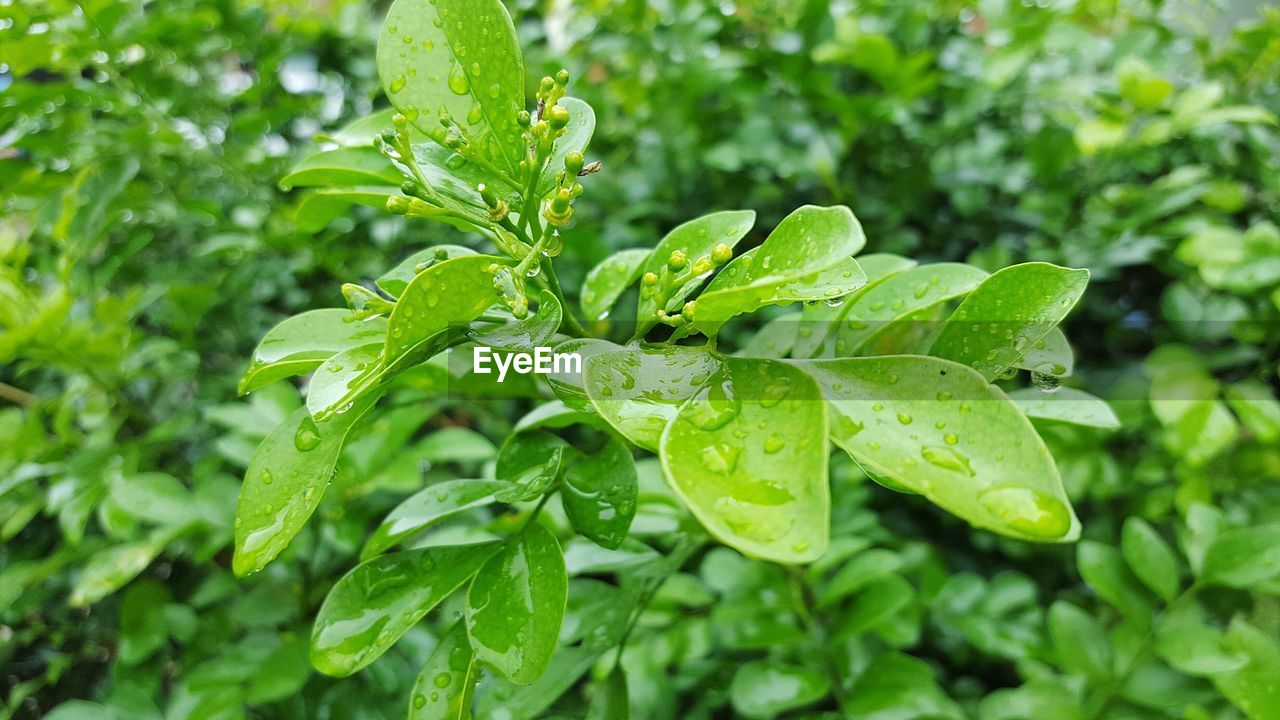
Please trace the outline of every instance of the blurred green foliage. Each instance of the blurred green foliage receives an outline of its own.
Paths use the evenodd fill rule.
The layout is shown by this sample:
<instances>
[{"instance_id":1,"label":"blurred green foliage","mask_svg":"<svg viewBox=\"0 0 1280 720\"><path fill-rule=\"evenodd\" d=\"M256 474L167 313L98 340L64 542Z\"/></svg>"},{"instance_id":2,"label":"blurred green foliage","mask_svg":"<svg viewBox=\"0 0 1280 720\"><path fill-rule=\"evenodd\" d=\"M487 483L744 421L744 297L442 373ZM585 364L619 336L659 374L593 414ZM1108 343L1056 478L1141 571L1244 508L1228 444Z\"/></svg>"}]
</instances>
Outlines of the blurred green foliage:
<instances>
[{"instance_id":1,"label":"blurred green foliage","mask_svg":"<svg viewBox=\"0 0 1280 720\"><path fill-rule=\"evenodd\" d=\"M529 81L565 66L599 117L590 159L604 162L565 236L568 285L612 250L649 246L674 224L714 209L755 207L767 229L797 205L847 203L859 213L872 251L969 262L991 270L1028 258L1090 268L1095 281L1067 328L1079 356L1072 384L1109 399L1123 424L1115 434L1039 421L1085 529L1077 546L1030 546L973 530L919 498L883 490L846 459L833 462L833 549L802 572L749 560L726 548L682 550L680 569L657 589L621 659L633 718L810 717L1034 719L1280 718L1280 405L1276 400L1280 328L1280 12L1222 31L1211 8L1136 1L916 3L779 0L549 0L509 5L526 48ZM314 136L381 105L372 52L380 10L360 3L207 0L20 0L0 7L0 499L0 717L110 718L399 717L417 671L447 626L421 622L379 662L343 681L313 671L305 647L321 602L386 512L425 483L478 475L518 415L494 415L425 395L378 418L342 457L328 500L279 562L245 582L229 569L235 494L255 445L301 403L293 387L276 385L234 402L235 383L256 340L283 315L339 303L341 281L373 276L426 244L472 240L360 207L311 233L294 222L301 196L276 185ZM568 634L613 636L631 590L610 580L666 561L640 542L613 553L571 544ZM617 690L586 655L563 654L548 683L490 691L481 717L581 717ZM669 496L653 464L640 463L642 489ZM655 514L636 522L659 535L680 520Z\"/></svg>"}]
</instances>

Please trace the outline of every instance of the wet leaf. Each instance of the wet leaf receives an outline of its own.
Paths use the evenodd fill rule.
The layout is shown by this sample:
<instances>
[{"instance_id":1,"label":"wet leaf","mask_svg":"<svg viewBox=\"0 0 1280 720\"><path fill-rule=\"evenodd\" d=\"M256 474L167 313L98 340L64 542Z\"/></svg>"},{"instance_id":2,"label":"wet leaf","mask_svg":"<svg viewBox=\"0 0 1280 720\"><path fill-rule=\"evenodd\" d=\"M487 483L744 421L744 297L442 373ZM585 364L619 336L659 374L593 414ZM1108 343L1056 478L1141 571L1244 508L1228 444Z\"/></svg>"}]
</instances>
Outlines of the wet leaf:
<instances>
[{"instance_id":1,"label":"wet leaf","mask_svg":"<svg viewBox=\"0 0 1280 720\"><path fill-rule=\"evenodd\" d=\"M810 562L823 554L828 544L830 504L827 470L827 416L815 382L795 367L775 361L727 358L722 366L680 409L661 437L660 456L667 478L698 520L720 541L746 554L775 562L794 563Z\"/></svg>"},{"instance_id":2,"label":"wet leaf","mask_svg":"<svg viewBox=\"0 0 1280 720\"><path fill-rule=\"evenodd\" d=\"M576 531L604 547L611 549L617 549L626 538L636 511L638 487L634 460L628 445L611 437L603 448L594 454L586 455L570 464L565 471L561 497L567 515Z\"/></svg>"},{"instance_id":3,"label":"wet leaf","mask_svg":"<svg viewBox=\"0 0 1280 720\"><path fill-rule=\"evenodd\" d=\"M474 691L479 675L479 668L469 644L465 623L459 620L439 641L416 678L410 701L409 720L471 720Z\"/></svg>"},{"instance_id":4,"label":"wet leaf","mask_svg":"<svg viewBox=\"0 0 1280 720\"><path fill-rule=\"evenodd\" d=\"M236 575L241 576L260 570L280 553L305 524L320 502L334 474L338 457L351 429L376 402L377 395L367 395L346 411L323 422L314 421L306 409L299 409L263 440L256 450L246 472L236 511L233 568Z\"/></svg>"},{"instance_id":5,"label":"wet leaf","mask_svg":"<svg viewBox=\"0 0 1280 720\"><path fill-rule=\"evenodd\" d=\"M897 323L905 322L915 314L967 294L980 284L988 274L972 266L954 263L940 263L911 268L898 273L858 294L852 302L836 335L835 350L836 356L853 356L893 329Z\"/></svg>"},{"instance_id":6,"label":"wet leaf","mask_svg":"<svg viewBox=\"0 0 1280 720\"><path fill-rule=\"evenodd\" d=\"M399 298L418 274L429 267L445 260L462 256L478 254L473 250L461 245L442 244L426 248L414 253L378 278L374 284L393 298Z\"/></svg>"},{"instance_id":7,"label":"wet leaf","mask_svg":"<svg viewBox=\"0 0 1280 720\"><path fill-rule=\"evenodd\" d=\"M361 553L362 559L368 559L435 524L476 508L488 505L495 501L495 494L508 486L502 481L478 479L462 479L442 482L423 489L405 500L389 513L366 543Z\"/></svg>"},{"instance_id":8,"label":"wet leaf","mask_svg":"<svg viewBox=\"0 0 1280 720\"><path fill-rule=\"evenodd\" d=\"M639 279L646 259L651 255L651 250L644 248L636 248L616 252L592 268L585 278L580 294L580 300L583 313L588 320L599 320L606 317L611 307L622 293Z\"/></svg>"},{"instance_id":9,"label":"wet leaf","mask_svg":"<svg viewBox=\"0 0 1280 720\"><path fill-rule=\"evenodd\" d=\"M489 266L508 264L502 258L485 255L462 255L435 264L415 276L402 293L388 321L384 364L393 368L405 358L417 355L414 351L428 344L436 336L450 328L464 328L498 301Z\"/></svg>"},{"instance_id":10,"label":"wet leaf","mask_svg":"<svg viewBox=\"0 0 1280 720\"><path fill-rule=\"evenodd\" d=\"M446 116L464 131L476 157L486 161L510 177L518 177L518 163L524 153L516 113L524 108L524 63L511 19L499 0L396 0L389 10L378 40L377 67L382 86L394 106L429 137L444 137L440 119Z\"/></svg>"},{"instance_id":11,"label":"wet leaf","mask_svg":"<svg viewBox=\"0 0 1280 720\"><path fill-rule=\"evenodd\" d=\"M1089 271L1068 269L1045 263L1033 262L1005 268L989 276L966 298L949 318L929 351L931 355L971 366L991 381L1019 361L1053 330L1070 311L1082 295L1089 280Z\"/></svg>"},{"instance_id":12,"label":"wet leaf","mask_svg":"<svg viewBox=\"0 0 1280 720\"><path fill-rule=\"evenodd\" d=\"M278 184L286 191L295 187L316 187L381 186L398 188L404 179L400 172L391 161L370 145L322 151L309 156L295 166Z\"/></svg>"},{"instance_id":13,"label":"wet leaf","mask_svg":"<svg viewBox=\"0 0 1280 720\"><path fill-rule=\"evenodd\" d=\"M585 388L592 405L602 417L625 437L641 447L653 451L658 450L663 430L676 415L681 405L709 380L721 364L714 356L702 349L679 346L658 348L629 349L600 353L584 358Z\"/></svg>"},{"instance_id":14,"label":"wet leaf","mask_svg":"<svg viewBox=\"0 0 1280 720\"><path fill-rule=\"evenodd\" d=\"M347 211L354 205L359 205L381 209L385 207L389 197L400 195L400 187L388 185L378 186L367 185L354 187L325 187L306 193L299 202L294 217L300 231L307 233L318 233Z\"/></svg>"},{"instance_id":15,"label":"wet leaf","mask_svg":"<svg viewBox=\"0 0 1280 720\"><path fill-rule=\"evenodd\" d=\"M250 365L240 381L238 391L241 396L282 379L311 372L326 359L344 350L384 338L387 331L387 319L376 317L363 321L356 321L349 310L336 308L310 311L288 318L270 330L259 343L254 352Z\"/></svg>"},{"instance_id":16,"label":"wet leaf","mask_svg":"<svg viewBox=\"0 0 1280 720\"><path fill-rule=\"evenodd\" d=\"M576 151L586 153L594 132L596 124L595 112L587 102L574 97L563 97L557 103L569 112L569 121L564 130L564 134L556 142L538 187L538 197L546 197L555 186L555 174L565 169L565 157L569 152Z\"/></svg>"},{"instance_id":17,"label":"wet leaf","mask_svg":"<svg viewBox=\"0 0 1280 720\"><path fill-rule=\"evenodd\" d=\"M1028 420L1006 396L972 369L947 361L914 355L795 362L818 382L831 410L831 440L870 470L889 477L976 526L1024 540L1044 542L1072 541L1081 531L1049 451Z\"/></svg>"},{"instance_id":18,"label":"wet leaf","mask_svg":"<svg viewBox=\"0 0 1280 720\"><path fill-rule=\"evenodd\" d=\"M513 351L533 353L538 347L546 347L559 329L562 319L562 307L552 292L542 291L537 296L538 307L536 312L520 319L501 324L477 323L467 334L472 342L499 350Z\"/></svg>"},{"instance_id":19,"label":"wet leaf","mask_svg":"<svg viewBox=\"0 0 1280 720\"><path fill-rule=\"evenodd\" d=\"M535 430L511 435L505 440L498 453L495 474L497 479L504 482L504 487L497 491L497 498L503 502L518 502L533 499L548 491L559 476L571 449L564 440L548 432Z\"/></svg>"},{"instance_id":20,"label":"wet leaf","mask_svg":"<svg viewBox=\"0 0 1280 720\"><path fill-rule=\"evenodd\" d=\"M329 592L316 618L311 641L311 663L322 672L339 677L351 674L373 662L428 612L470 579L500 548L495 542L474 545L435 547L404 551L376 557L357 566L341 578Z\"/></svg>"},{"instance_id":21,"label":"wet leaf","mask_svg":"<svg viewBox=\"0 0 1280 720\"><path fill-rule=\"evenodd\" d=\"M778 225L761 246L734 260L719 273L697 299L693 323L697 330L709 336L715 335L723 324L735 316L768 305L791 301L822 300L846 295L866 283L866 277L852 257L866 243L860 224L848 208L842 206L828 207L804 206L791 213Z\"/></svg>"},{"instance_id":22,"label":"wet leaf","mask_svg":"<svg viewBox=\"0 0 1280 720\"><path fill-rule=\"evenodd\" d=\"M505 677L519 684L530 684L542 676L555 652L567 598L567 581L563 556L556 538L541 525L534 523L487 562L476 576L467 593L465 617L472 646L477 658Z\"/></svg>"}]
</instances>

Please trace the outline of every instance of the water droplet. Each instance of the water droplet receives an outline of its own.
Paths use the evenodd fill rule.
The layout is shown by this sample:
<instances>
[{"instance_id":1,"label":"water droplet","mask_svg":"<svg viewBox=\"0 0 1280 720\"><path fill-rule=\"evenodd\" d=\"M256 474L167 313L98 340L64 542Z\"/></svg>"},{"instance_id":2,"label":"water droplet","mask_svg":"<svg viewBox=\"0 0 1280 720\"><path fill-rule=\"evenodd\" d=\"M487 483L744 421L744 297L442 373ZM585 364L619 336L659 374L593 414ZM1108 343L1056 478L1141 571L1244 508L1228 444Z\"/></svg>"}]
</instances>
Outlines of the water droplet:
<instances>
[{"instance_id":1,"label":"water droplet","mask_svg":"<svg viewBox=\"0 0 1280 720\"><path fill-rule=\"evenodd\" d=\"M321 437L316 422L310 417L306 417L301 422L295 434L294 441L294 445L299 451L306 452L314 449L321 443Z\"/></svg>"},{"instance_id":2,"label":"water droplet","mask_svg":"<svg viewBox=\"0 0 1280 720\"><path fill-rule=\"evenodd\" d=\"M700 391L689 407L686 417L696 426L705 431L712 431L722 428L737 417L741 408L741 401L731 379L721 370L719 379L713 378L712 382Z\"/></svg>"},{"instance_id":3,"label":"water droplet","mask_svg":"<svg viewBox=\"0 0 1280 720\"><path fill-rule=\"evenodd\" d=\"M960 441L957 435L953 433L949 433L944 435L944 440L947 445L955 445Z\"/></svg>"},{"instance_id":4,"label":"water droplet","mask_svg":"<svg viewBox=\"0 0 1280 720\"><path fill-rule=\"evenodd\" d=\"M491 98L497 98L501 92L501 88L498 83L494 83L490 85L488 92Z\"/></svg>"},{"instance_id":5,"label":"water droplet","mask_svg":"<svg viewBox=\"0 0 1280 720\"><path fill-rule=\"evenodd\" d=\"M706 469L717 474L726 475L734 470L741 452L740 446L723 443L714 443L703 448L700 454L701 463Z\"/></svg>"},{"instance_id":6,"label":"water droplet","mask_svg":"<svg viewBox=\"0 0 1280 720\"><path fill-rule=\"evenodd\" d=\"M260 475L260 478L263 484L272 484L273 480L273 475L267 470L263 470Z\"/></svg>"},{"instance_id":7,"label":"water droplet","mask_svg":"<svg viewBox=\"0 0 1280 720\"><path fill-rule=\"evenodd\" d=\"M898 413L897 418L899 422L903 425L907 425L912 424L913 420L912 416L906 413Z\"/></svg>"},{"instance_id":8,"label":"water droplet","mask_svg":"<svg viewBox=\"0 0 1280 720\"><path fill-rule=\"evenodd\" d=\"M1070 513L1065 504L1056 498L1036 489L1005 485L987 488L979 495L979 499L985 507L1010 527L1033 536L1051 538L1061 537L1069 531L1071 524Z\"/></svg>"},{"instance_id":9,"label":"water droplet","mask_svg":"<svg viewBox=\"0 0 1280 720\"><path fill-rule=\"evenodd\" d=\"M1045 393L1054 393L1061 389L1063 380L1059 377L1051 374L1034 371L1031 374L1031 380L1033 385Z\"/></svg>"},{"instance_id":10,"label":"water droplet","mask_svg":"<svg viewBox=\"0 0 1280 720\"><path fill-rule=\"evenodd\" d=\"M481 106L475 103L469 111L466 117L467 122L472 125L476 125L480 123L483 118L483 112Z\"/></svg>"},{"instance_id":11,"label":"water droplet","mask_svg":"<svg viewBox=\"0 0 1280 720\"><path fill-rule=\"evenodd\" d=\"M763 446L765 453L772 454L782 450L785 446L785 441L779 434L774 433L767 438Z\"/></svg>"},{"instance_id":12,"label":"water droplet","mask_svg":"<svg viewBox=\"0 0 1280 720\"><path fill-rule=\"evenodd\" d=\"M413 699L413 704L415 708L420 709L425 707L427 700L425 696L421 694L416 694Z\"/></svg>"},{"instance_id":13,"label":"water droplet","mask_svg":"<svg viewBox=\"0 0 1280 720\"><path fill-rule=\"evenodd\" d=\"M390 86L390 91L393 93L398 93L404 89L407 81L404 76L399 76L393 80Z\"/></svg>"},{"instance_id":14,"label":"water droplet","mask_svg":"<svg viewBox=\"0 0 1280 720\"><path fill-rule=\"evenodd\" d=\"M468 91L470 86L466 74L460 65L455 64L452 68L449 75L447 83L451 91L459 95L465 95Z\"/></svg>"},{"instance_id":15,"label":"water droplet","mask_svg":"<svg viewBox=\"0 0 1280 720\"><path fill-rule=\"evenodd\" d=\"M928 462L937 467L965 474L971 477L975 475L968 458L949 447L943 446L924 446L921 450L922 457Z\"/></svg>"},{"instance_id":16,"label":"water droplet","mask_svg":"<svg viewBox=\"0 0 1280 720\"><path fill-rule=\"evenodd\" d=\"M761 407L770 408L778 405L791 392L792 386L792 382L790 378L785 376L776 378L765 387L762 391L760 401Z\"/></svg>"},{"instance_id":17,"label":"water droplet","mask_svg":"<svg viewBox=\"0 0 1280 720\"><path fill-rule=\"evenodd\" d=\"M450 674L446 672L441 672L435 676L434 681L435 686L439 688L447 688L451 682L452 678Z\"/></svg>"}]
</instances>

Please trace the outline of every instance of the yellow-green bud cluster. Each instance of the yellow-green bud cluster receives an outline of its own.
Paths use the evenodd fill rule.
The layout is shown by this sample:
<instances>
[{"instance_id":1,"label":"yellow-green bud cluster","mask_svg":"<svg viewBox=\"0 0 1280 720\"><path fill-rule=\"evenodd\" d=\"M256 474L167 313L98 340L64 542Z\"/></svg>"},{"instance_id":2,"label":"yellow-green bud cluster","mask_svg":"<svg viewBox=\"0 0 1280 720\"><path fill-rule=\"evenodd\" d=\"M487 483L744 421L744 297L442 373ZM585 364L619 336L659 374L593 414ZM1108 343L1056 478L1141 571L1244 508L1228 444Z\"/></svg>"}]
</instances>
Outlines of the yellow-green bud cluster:
<instances>
[{"instance_id":1,"label":"yellow-green bud cluster","mask_svg":"<svg viewBox=\"0 0 1280 720\"><path fill-rule=\"evenodd\" d=\"M725 264L732 258L732 250L728 245L721 243L715 246L710 253L690 262L687 251L682 249L672 251L658 272L646 272L641 279L641 296L652 301L658 308L656 316L660 322L674 327L691 321L696 307L695 301L686 302L678 313L671 314L666 309L679 289Z\"/></svg>"},{"instance_id":2,"label":"yellow-green bud cluster","mask_svg":"<svg viewBox=\"0 0 1280 720\"><path fill-rule=\"evenodd\" d=\"M503 200L490 188L485 183L480 183L477 188L484 203L488 210L490 219L496 222L501 220L507 216L509 211L509 205Z\"/></svg>"}]
</instances>

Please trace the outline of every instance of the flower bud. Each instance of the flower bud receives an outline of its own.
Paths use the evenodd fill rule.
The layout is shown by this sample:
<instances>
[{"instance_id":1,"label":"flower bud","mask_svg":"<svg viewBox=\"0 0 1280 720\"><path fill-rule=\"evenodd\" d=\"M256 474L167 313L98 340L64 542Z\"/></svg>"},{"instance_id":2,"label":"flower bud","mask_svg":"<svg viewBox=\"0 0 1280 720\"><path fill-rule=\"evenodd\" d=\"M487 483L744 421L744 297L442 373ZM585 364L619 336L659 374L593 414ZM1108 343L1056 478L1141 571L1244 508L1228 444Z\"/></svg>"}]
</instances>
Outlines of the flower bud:
<instances>
[{"instance_id":1,"label":"flower bud","mask_svg":"<svg viewBox=\"0 0 1280 720\"><path fill-rule=\"evenodd\" d=\"M713 262L717 265L722 265L728 262L733 257L732 249L727 245L723 243L718 243L713 249L711 256Z\"/></svg>"},{"instance_id":2,"label":"flower bud","mask_svg":"<svg viewBox=\"0 0 1280 720\"><path fill-rule=\"evenodd\" d=\"M487 207L492 208L497 207L500 201L496 193L484 183L480 183L477 188L483 200Z\"/></svg>"},{"instance_id":3,"label":"flower bud","mask_svg":"<svg viewBox=\"0 0 1280 720\"><path fill-rule=\"evenodd\" d=\"M565 168L568 173L572 175L578 175L584 167L585 161L583 154L578 151L571 151L565 155Z\"/></svg>"},{"instance_id":4,"label":"flower bud","mask_svg":"<svg viewBox=\"0 0 1280 720\"><path fill-rule=\"evenodd\" d=\"M557 83L561 86L566 86L570 78L569 72L565 69L561 69L556 75L555 79Z\"/></svg>"},{"instance_id":5,"label":"flower bud","mask_svg":"<svg viewBox=\"0 0 1280 720\"><path fill-rule=\"evenodd\" d=\"M691 300L685 303L681 312L681 316L687 321L691 321L693 318L696 305L696 301Z\"/></svg>"},{"instance_id":6,"label":"flower bud","mask_svg":"<svg viewBox=\"0 0 1280 720\"><path fill-rule=\"evenodd\" d=\"M395 144L397 141L397 135L395 131L390 129L385 129L381 131L380 136L383 141L389 144Z\"/></svg>"},{"instance_id":7,"label":"flower bud","mask_svg":"<svg viewBox=\"0 0 1280 720\"><path fill-rule=\"evenodd\" d=\"M687 253L682 250L675 250L670 255L667 262L668 268L673 271L679 271L684 269L688 264L688 260Z\"/></svg>"},{"instance_id":8,"label":"flower bud","mask_svg":"<svg viewBox=\"0 0 1280 720\"><path fill-rule=\"evenodd\" d=\"M564 226L572 216L573 210L571 203L572 197L570 191L562 188L556 194L547 204L543 214L549 224L556 226Z\"/></svg>"},{"instance_id":9,"label":"flower bud","mask_svg":"<svg viewBox=\"0 0 1280 720\"><path fill-rule=\"evenodd\" d=\"M400 215L404 215L409 211L410 201L409 197L399 196L392 196L387 199L386 209L393 214Z\"/></svg>"},{"instance_id":10,"label":"flower bud","mask_svg":"<svg viewBox=\"0 0 1280 720\"><path fill-rule=\"evenodd\" d=\"M651 287L657 285L659 279L656 273L652 272L646 272L643 276L642 281L643 285Z\"/></svg>"},{"instance_id":11,"label":"flower bud","mask_svg":"<svg viewBox=\"0 0 1280 720\"><path fill-rule=\"evenodd\" d=\"M693 275L702 275L711 271L715 267L708 256L702 256L693 263L692 269Z\"/></svg>"},{"instance_id":12,"label":"flower bud","mask_svg":"<svg viewBox=\"0 0 1280 720\"><path fill-rule=\"evenodd\" d=\"M547 93L551 91L554 87L555 83L554 79L549 76L542 78L540 85L540 92Z\"/></svg>"},{"instance_id":13,"label":"flower bud","mask_svg":"<svg viewBox=\"0 0 1280 720\"><path fill-rule=\"evenodd\" d=\"M392 116L392 124L398 129L403 129L407 127L408 123L408 119L402 113L397 113Z\"/></svg>"},{"instance_id":14,"label":"flower bud","mask_svg":"<svg viewBox=\"0 0 1280 720\"><path fill-rule=\"evenodd\" d=\"M520 110L517 115L517 123L522 127L528 127L531 123L531 114L526 110Z\"/></svg>"},{"instance_id":15,"label":"flower bud","mask_svg":"<svg viewBox=\"0 0 1280 720\"><path fill-rule=\"evenodd\" d=\"M551 128L555 130L563 129L568 123L570 119L570 115L567 109L561 106L557 105L547 109L547 120Z\"/></svg>"}]
</instances>

